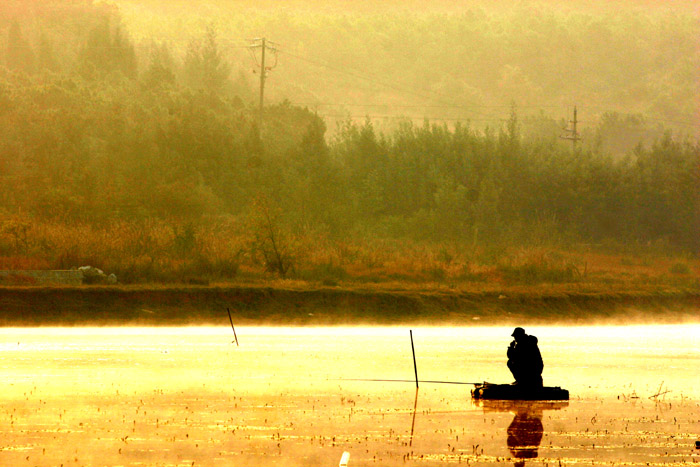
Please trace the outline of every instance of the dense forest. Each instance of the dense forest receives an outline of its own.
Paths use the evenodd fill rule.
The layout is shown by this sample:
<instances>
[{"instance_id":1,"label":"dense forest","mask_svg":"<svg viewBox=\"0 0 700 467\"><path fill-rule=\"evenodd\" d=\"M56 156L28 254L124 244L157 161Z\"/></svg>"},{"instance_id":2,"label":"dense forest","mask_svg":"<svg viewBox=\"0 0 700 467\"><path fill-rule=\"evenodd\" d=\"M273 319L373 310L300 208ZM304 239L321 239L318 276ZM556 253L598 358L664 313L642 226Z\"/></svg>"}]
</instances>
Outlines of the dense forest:
<instances>
[{"instance_id":1,"label":"dense forest","mask_svg":"<svg viewBox=\"0 0 700 467\"><path fill-rule=\"evenodd\" d=\"M616 249L643 248L683 254L700 254L700 145L696 136L699 64L698 17L689 6L681 12L637 4L630 18L592 1L587 14L562 8L541 11L543 3L527 2L497 12L474 7L458 15L440 8L424 14L395 7L385 14L365 14L362 6L348 13L262 8L256 12L248 5L218 21L185 23L184 4L149 2L94 3L88 0L4 1L0 14L0 269L67 268L90 264L118 273L122 281L177 280L189 274L221 279L258 267L282 276L303 276L306 267L340 279L359 262L369 269L390 251L407 252L398 243L446 265L462 253L461 278L478 277L474 255L517 247L565 249L589 245ZM293 57L313 56L327 68L372 70L371 78L394 83L390 88L347 72L341 84L328 85L317 68L286 65L270 70L270 91L259 126L255 75L251 74L250 49L225 45L235 26L241 41L262 27L294 49ZM566 116L546 112L548 106L577 101L584 108L600 108L596 122L582 125L582 142L561 139ZM348 113L329 129L321 102L353 104L350 100L383 102L392 124ZM441 118L407 112L420 100L423 110L443 105ZM481 120L473 109L502 109L503 114ZM564 277L580 275L580 267L561 266ZM208 12L217 19L225 1ZM434 57L426 50L439 47Z\"/></svg>"}]
</instances>

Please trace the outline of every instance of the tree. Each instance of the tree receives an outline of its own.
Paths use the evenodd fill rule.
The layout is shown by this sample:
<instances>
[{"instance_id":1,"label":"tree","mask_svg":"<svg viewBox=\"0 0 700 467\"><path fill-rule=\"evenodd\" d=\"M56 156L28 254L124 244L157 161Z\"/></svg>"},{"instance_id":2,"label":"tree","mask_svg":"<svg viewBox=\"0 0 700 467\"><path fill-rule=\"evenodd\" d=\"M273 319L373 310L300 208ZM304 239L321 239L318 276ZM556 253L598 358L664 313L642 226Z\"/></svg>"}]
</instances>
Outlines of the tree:
<instances>
[{"instance_id":1,"label":"tree","mask_svg":"<svg viewBox=\"0 0 700 467\"><path fill-rule=\"evenodd\" d=\"M280 208L271 204L266 197L260 195L251 208L251 231L252 235L251 248L253 256L260 258L268 271L276 273L284 278L294 265L295 257L295 248L292 235L283 227L282 213Z\"/></svg>"},{"instance_id":2,"label":"tree","mask_svg":"<svg viewBox=\"0 0 700 467\"><path fill-rule=\"evenodd\" d=\"M482 180L479 189L479 194L478 199L474 207L474 222L472 230L473 233L472 238L474 244L477 245L480 239L480 235L484 238L493 238L498 233L497 229L500 225L500 218L498 210L500 191L495 182L495 174L490 172Z\"/></svg>"},{"instance_id":3,"label":"tree","mask_svg":"<svg viewBox=\"0 0 700 467\"><path fill-rule=\"evenodd\" d=\"M56 58L51 42L45 32L42 32L40 36L39 43L37 49L37 68L53 71L57 71L59 68L59 64Z\"/></svg>"},{"instance_id":4,"label":"tree","mask_svg":"<svg viewBox=\"0 0 700 467\"><path fill-rule=\"evenodd\" d=\"M128 78L135 79L137 72L137 63L134 47L129 38L124 34L119 26L112 28L110 19L108 15L101 19L98 24L91 29L80 54L79 69L85 78L103 78L118 73Z\"/></svg>"},{"instance_id":5,"label":"tree","mask_svg":"<svg viewBox=\"0 0 700 467\"><path fill-rule=\"evenodd\" d=\"M192 40L189 45L185 58L184 65L184 72L186 84L195 89L203 89L217 93L223 90L231 71L230 67L223 59L217 45L217 32L212 26L208 27L202 40Z\"/></svg>"},{"instance_id":6,"label":"tree","mask_svg":"<svg viewBox=\"0 0 700 467\"><path fill-rule=\"evenodd\" d=\"M152 44L149 62L141 77L141 82L144 87L148 89L160 89L171 86L175 84L174 61L168 47L164 44Z\"/></svg>"},{"instance_id":7,"label":"tree","mask_svg":"<svg viewBox=\"0 0 700 467\"><path fill-rule=\"evenodd\" d=\"M18 22L14 20L9 29L6 53L6 64L9 69L20 71L27 73L32 73L35 68L35 58L33 50L31 46L24 38Z\"/></svg>"}]
</instances>

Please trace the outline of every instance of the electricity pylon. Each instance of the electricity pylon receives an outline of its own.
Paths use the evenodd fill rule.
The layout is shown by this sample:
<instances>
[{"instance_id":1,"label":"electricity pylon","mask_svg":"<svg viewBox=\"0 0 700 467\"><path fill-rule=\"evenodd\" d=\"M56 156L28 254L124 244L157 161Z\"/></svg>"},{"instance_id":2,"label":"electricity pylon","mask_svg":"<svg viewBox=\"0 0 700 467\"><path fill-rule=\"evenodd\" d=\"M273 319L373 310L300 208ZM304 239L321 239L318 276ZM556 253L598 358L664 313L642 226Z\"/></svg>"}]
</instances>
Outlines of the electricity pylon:
<instances>
[{"instance_id":1,"label":"electricity pylon","mask_svg":"<svg viewBox=\"0 0 700 467\"><path fill-rule=\"evenodd\" d=\"M577 109L574 105L573 116L573 120L568 121L572 126L570 130L568 127L562 130L566 132L571 134L565 134L560 136L561 138L571 140L572 142L573 151L576 152L576 148L577 142L581 140L581 138L577 130Z\"/></svg>"}]
</instances>

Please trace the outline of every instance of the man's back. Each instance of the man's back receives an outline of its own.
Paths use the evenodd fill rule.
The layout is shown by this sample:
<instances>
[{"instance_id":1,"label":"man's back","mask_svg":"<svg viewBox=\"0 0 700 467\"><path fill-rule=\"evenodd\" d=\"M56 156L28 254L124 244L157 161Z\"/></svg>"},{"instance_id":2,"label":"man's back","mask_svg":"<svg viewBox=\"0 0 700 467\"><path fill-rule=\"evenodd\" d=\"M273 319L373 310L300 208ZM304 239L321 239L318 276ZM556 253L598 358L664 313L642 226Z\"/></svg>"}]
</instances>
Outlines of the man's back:
<instances>
[{"instance_id":1,"label":"man's back","mask_svg":"<svg viewBox=\"0 0 700 467\"><path fill-rule=\"evenodd\" d=\"M542 386L542 380L541 376L543 368L543 361L538 346L538 340L535 336L527 335L522 328L516 328L513 334L514 339L507 351L508 361L508 366L518 384L522 384Z\"/></svg>"}]
</instances>

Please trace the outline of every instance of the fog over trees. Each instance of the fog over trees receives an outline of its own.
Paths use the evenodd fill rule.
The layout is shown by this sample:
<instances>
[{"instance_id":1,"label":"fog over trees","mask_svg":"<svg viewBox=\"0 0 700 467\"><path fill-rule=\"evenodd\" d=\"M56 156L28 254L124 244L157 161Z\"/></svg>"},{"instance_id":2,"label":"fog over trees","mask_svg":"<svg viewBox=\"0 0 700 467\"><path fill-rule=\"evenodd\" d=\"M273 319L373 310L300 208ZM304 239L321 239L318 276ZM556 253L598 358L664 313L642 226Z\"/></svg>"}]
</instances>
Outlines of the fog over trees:
<instances>
[{"instance_id":1,"label":"fog over trees","mask_svg":"<svg viewBox=\"0 0 700 467\"><path fill-rule=\"evenodd\" d=\"M265 231L259 221L265 215L292 238L302 235L331 241L389 239L474 246L497 243L502 245L651 244L673 251L700 252L700 122L698 111L700 60L700 15L692 2L436 2L433 6L399 2L286 2L210 1L193 10L189 1L9 0L0 5L0 160L0 256L53 257L62 254L36 229L60 229L72 225L142 225L154 221L173 226L174 235L187 252L186 226L237 225L239 230L254 229L258 250L265 248ZM253 37L271 39L262 126L258 122L259 50L248 48ZM569 140L574 105L578 111L578 143ZM34 240L23 239L19 225L32 225Z\"/></svg>"}]
</instances>

